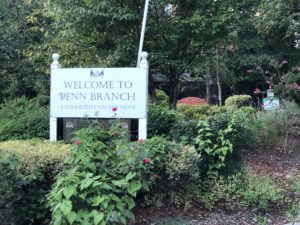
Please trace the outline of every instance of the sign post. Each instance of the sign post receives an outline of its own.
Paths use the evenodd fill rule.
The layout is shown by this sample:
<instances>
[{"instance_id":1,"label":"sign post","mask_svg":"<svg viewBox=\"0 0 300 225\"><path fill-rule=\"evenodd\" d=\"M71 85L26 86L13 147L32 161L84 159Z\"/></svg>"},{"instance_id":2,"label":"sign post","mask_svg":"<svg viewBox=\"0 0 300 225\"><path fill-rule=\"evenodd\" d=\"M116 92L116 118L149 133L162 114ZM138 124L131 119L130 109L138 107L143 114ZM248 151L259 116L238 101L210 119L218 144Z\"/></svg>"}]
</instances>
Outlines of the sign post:
<instances>
[{"instance_id":1,"label":"sign post","mask_svg":"<svg viewBox=\"0 0 300 225\"><path fill-rule=\"evenodd\" d=\"M50 141L57 141L57 118L52 116L50 112ZM53 61L51 65L51 75L54 70L62 68L61 67L61 65L59 63L59 54L56 53L52 55L52 57ZM50 106L51 104L51 97L50 99ZM51 84L52 86L52 83Z\"/></svg>"}]
</instances>

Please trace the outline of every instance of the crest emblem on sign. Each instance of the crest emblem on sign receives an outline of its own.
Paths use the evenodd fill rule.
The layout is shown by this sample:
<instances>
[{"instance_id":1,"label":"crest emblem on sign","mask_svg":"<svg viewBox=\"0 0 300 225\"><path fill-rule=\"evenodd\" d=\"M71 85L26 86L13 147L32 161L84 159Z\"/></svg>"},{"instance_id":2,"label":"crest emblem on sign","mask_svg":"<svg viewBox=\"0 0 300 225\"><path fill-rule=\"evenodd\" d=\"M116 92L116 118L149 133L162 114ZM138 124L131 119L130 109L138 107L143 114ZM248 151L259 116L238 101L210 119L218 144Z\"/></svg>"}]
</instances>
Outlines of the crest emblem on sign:
<instances>
[{"instance_id":1,"label":"crest emblem on sign","mask_svg":"<svg viewBox=\"0 0 300 225\"><path fill-rule=\"evenodd\" d=\"M90 73L90 77L95 78L102 78L104 75L104 70L98 71L93 71L91 68Z\"/></svg>"}]
</instances>

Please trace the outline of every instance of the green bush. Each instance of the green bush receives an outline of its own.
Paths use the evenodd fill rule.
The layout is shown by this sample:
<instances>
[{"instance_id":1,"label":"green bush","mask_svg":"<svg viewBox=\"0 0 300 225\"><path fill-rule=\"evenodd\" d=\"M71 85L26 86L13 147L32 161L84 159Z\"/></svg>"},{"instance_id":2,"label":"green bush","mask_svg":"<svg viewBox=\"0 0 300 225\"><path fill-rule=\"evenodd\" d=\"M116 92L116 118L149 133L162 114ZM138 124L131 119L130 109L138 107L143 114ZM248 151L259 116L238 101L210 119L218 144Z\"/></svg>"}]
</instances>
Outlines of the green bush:
<instances>
[{"instance_id":1,"label":"green bush","mask_svg":"<svg viewBox=\"0 0 300 225\"><path fill-rule=\"evenodd\" d=\"M243 107L236 110L225 112L227 113L222 113L211 116L208 119L210 126L215 135L219 130L225 129L230 123L232 124L233 132L227 136L233 144L235 149L239 150L243 148L249 147L253 147L257 143L258 139L258 129L256 125L256 117L253 112L252 108L247 107Z\"/></svg>"},{"instance_id":2,"label":"green bush","mask_svg":"<svg viewBox=\"0 0 300 225\"><path fill-rule=\"evenodd\" d=\"M70 146L58 143L51 143L47 141L35 140L29 140L25 141L12 141L0 142L0 224L3 225L19 224L17 225L40 224L49 224L50 211L45 202L46 195L50 190L55 176L63 167L63 161L69 152L69 147Z\"/></svg>"},{"instance_id":3,"label":"green bush","mask_svg":"<svg viewBox=\"0 0 300 225\"><path fill-rule=\"evenodd\" d=\"M177 112L185 119L198 119L207 118L205 117L209 114L210 106L206 104L202 105L191 106L183 104L181 104L177 106Z\"/></svg>"},{"instance_id":4,"label":"green bush","mask_svg":"<svg viewBox=\"0 0 300 225\"><path fill-rule=\"evenodd\" d=\"M77 134L69 159L67 160L68 168L58 177L48 198L52 213L52 224L89 224L93 225L126 224L128 220L133 220L134 216L131 210L134 209L136 193L142 189L148 190L148 185L151 176L147 170L151 165L146 155L141 151L136 151L128 146L125 132L117 126L108 132L98 128L89 128L80 130Z\"/></svg>"},{"instance_id":5,"label":"green bush","mask_svg":"<svg viewBox=\"0 0 300 225\"><path fill-rule=\"evenodd\" d=\"M141 151L148 153L152 164L151 173L155 175L153 178L154 182L151 187L151 193L146 197L150 205L157 207L161 206L168 202L180 206L188 207L188 204L194 195L197 184L199 181L199 175L198 164L201 159L201 157L194 147L190 146L184 146L167 140L161 137L155 137L145 140L144 142L135 147Z\"/></svg>"},{"instance_id":6,"label":"green bush","mask_svg":"<svg viewBox=\"0 0 300 225\"><path fill-rule=\"evenodd\" d=\"M174 124L172 128L168 137L172 140L178 143L180 143L186 145L193 145L195 144L195 140L194 139L196 138L198 130L197 128L198 120L194 119L190 120L178 119Z\"/></svg>"},{"instance_id":7,"label":"green bush","mask_svg":"<svg viewBox=\"0 0 300 225\"><path fill-rule=\"evenodd\" d=\"M148 112L148 135L150 138L157 135L166 136L170 133L170 129L176 121L176 112L165 107L152 105L149 105Z\"/></svg>"},{"instance_id":8,"label":"green bush","mask_svg":"<svg viewBox=\"0 0 300 225\"><path fill-rule=\"evenodd\" d=\"M168 107L169 105L169 97L164 91L157 89L156 90L156 104L163 107Z\"/></svg>"},{"instance_id":9,"label":"green bush","mask_svg":"<svg viewBox=\"0 0 300 225\"><path fill-rule=\"evenodd\" d=\"M225 101L225 106L230 107L236 107L238 108L244 106L250 106L252 102L252 97L249 95L236 95L228 97Z\"/></svg>"},{"instance_id":10,"label":"green bush","mask_svg":"<svg viewBox=\"0 0 300 225\"><path fill-rule=\"evenodd\" d=\"M269 144L275 142L273 141L279 140L278 136L285 136L288 138L291 133L293 133L293 124L299 116L300 112L300 108L296 103L288 102L283 102L280 109L276 110L266 111L261 112L258 114L257 125L260 130L260 134L261 142L265 144ZM288 143L288 139L284 140L284 142ZM293 146L284 146L287 148Z\"/></svg>"},{"instance_id":11,"label":"green bush","mask_svg":"<svg viewBox=\"0 0 300 225\"><path fill-rule=\"evenodd\" d=\"M28 100L23 97L6 103L0 106L0 141L12 139L20 139L43 138L49 138L49 111L48 107L44 105L44 102L41 102L39 98Z\"/></svg>"}]
</instances>

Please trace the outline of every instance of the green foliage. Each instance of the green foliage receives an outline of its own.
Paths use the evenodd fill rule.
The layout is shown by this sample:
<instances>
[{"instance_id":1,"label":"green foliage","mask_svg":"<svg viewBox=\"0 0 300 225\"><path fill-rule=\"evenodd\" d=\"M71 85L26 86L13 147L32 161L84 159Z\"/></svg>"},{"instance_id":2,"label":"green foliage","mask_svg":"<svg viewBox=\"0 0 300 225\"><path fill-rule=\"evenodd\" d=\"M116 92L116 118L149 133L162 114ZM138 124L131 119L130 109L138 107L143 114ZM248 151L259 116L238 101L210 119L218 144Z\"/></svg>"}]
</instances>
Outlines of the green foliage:
<instances>
[{"instance_id":1,"label":"green foliage","mask_svg":"<svg viewBox=\"0 0 300 225\"><path fill-rule=\"evenodd\" d=\"M210 126L214 133L217 133L221 129L225 129L230 123L233 128L233 131L228 137L233 144L236 150L240 150L242 148L249 147L253 147L257 141L257 133L258 131L255 123L256 119L255 115L251 112L256 111L251 107L241 107L240 109L229 111L226 113L217 114L208 118Z\"/></svg>"},{"instance_id":2,"label":"green foliage","mask_svg":"<svg viewBox=\"0 0 300 225\"><path fill-rule=\"evenodd\" d=\"M229 204L232 206L231 207L239 203L240 198L240 194L238 192L241 188L243 184L242 185L241 174L239 173L236 174L228 177L215 177L215 179L211 181L210 180L210 184L209 191L205 190L201 193L198 196L206 208L211 209L222 203L225 204Z\"/></svg>"},{"instance_id":3,"label":"green foliage","mask_svg":"<svg viewBox=\"0 0 300 225\"><path fill-rule=\"evenodd\" d=\"M174 124L170 131L170 133L168 137L169 138L174 141L185 145L193 145L195 144L195 140L194 140L197 135L198 131L197 127L198 121L199 120L192 119L188 120L182 119L178 119Z\"/></svg>"},{"instance_id":4,"label":"green foliage","mask_svg":"<svg viewBox=\"0 0 300 225\"><path fill-rule=\"evenodd\" d=\"M264 111L258 114L257 125L259 127L261 136L261 143L268 144L278 140L278 137L283 135L284 136L289 137L289 134L293 132L293 125L298 116L300 112L299 106L297 104L289 102L282 103L281 108L277 110L268 111ZM285 152L289 152L288 148ZM287 148L293 146L286 146Z\"/></svg>"},{"instance_id":5,"label":"green foliage","mask_svg":"<svg viewBox=\"0 0 300 225\"><path fill-rule=\"evenodd\" d=\"M209 123L205 120L200 120L198 124L198 135L196 138L196 143L198 147L198 151L206 157L207 161L208 171L218 170L225 167L225 159L228 154L232 153L233 149L233 145L227 137L233 130L231 123L224 129L219 130L215 137L212 130L209 126Z\"/></svg>"},{"instance_id":6,"label":"green foliage","mask_svg":"<svg viewBox=\"0 0 300 225\"><path fill-rule=\"evenodd\" d=\"M284 199L283 192L271 179L264 177L260 177L250 170L246 170L227 177L220 177L214 180L211 185L209 191L204 191L206 192L200 194L200 199L206 207L210 209L216 206L216 203L221 204L226 204L231 205L235 204L239 205L243 207L256 207L262 210L268 211L274 206L278 206L282 204Z\"/></svg>"},{"instance_id":7,"label":"green foliage","mask_svg":"<svg viewBox=\"0 0 300 225\"><path fill-rule=\"evenodd\" d=\"M149 105L148 112L148 133L149 137L152 137L157 135L166 136L169 134L170 129L176 121L176 113L175 111L165 107L152 105Z\"/></svg>"},{"instance_id":8,"label":"green foliage","mask_svg":"<svg viewBox=\"0 0 300 225\"><path fill-rule=\"evenodd\" d=\"M249 95L236 95L228 97L225 101L225 106L230 107L236 107L238 108L244 106L250 106L252 102L252 97Z\"/></svg>"},{"instance_id":9,"label":"green foliage","mask_svg":"<svg viewBox=\"0 0 300 225\"><path fill-rule=\"evenodd\" d=\"M4 104L0 105L0 141L11 139L20 139L43 138L48 138L49 134L49 110L43 101L39 98L28 100L23 97L9 102Z\"/></svg>"},{"instance_id":10,"label":"green foliage","mask_svg":"<svg viewBox=\"0 0 300 225\"><path fill-rule=\"evenodd\" d=\"M160 106L167 107L169 106L169 97L164 91L157 89L156 90L156 104Z\"/></svg>"},{"instance_id":11,"label":"green foliage","mask_svg":"<svg viewBox=\"0 0 300 225\"><path fill-rule=\"evenodd\" d=\"M268 210L272 204L278 205L282 203L283 198L283 191L275 185L275 183L270 179L266 177L261 177L257 175L250 171L243 175L243 188L238 192L241 197L241 205L245 207L257 207L264 210Z\"/></svg>"},{"instance_id":12,"label":"green foliage","mask_svg":"<svg viewBox=\"0 0 300 225\"><path fill-rule=\"evenodd\" d=\"M51 143L47 141L35 140L29 140L25 141L12 141L0 142L0 223L4 225L17 224L23 225L32 224L49 224L50 211L46 204L45 199L46 195L50 190L56 174L62 170L64 158L69 154L69 147L70 146L58 143Z\"/></svg>"},{"instance_id":13,"label":"green foliage","mask_svg":"<svg viewBox=\"0 0 300 225\"><path fill-rule=\"evenodd\" d=\"M83 129L78 132L68 161L68 169L62 172L54 184L51 192L48 197L52 213L52 224L103 224L127 224L128 220L134 220L134 216L131 210L134 208L136 194L142 189L148 190L149 176L146 169L148 165L142 161L147 157L142 151L136 151L128 146L126 142L126 136L118 126L108 132L98 128L91 128Z\"/></svg>"},{"instance_id":14,"label":"green foliage","mask_svg":"<svg viewBox=\"0 0 300 225\"><path fill-rule=\"evenodd\" d=\"M153 205L151 206L159 207L168 202L177 206L182 206L187 207L195 193L200 174L197 166L201 158L200 154L191 146L184 146L167 140L161 137L155 137L145 140L143 143L137 146L139 150L148 153L152 164L151 173L156 175L153 178L154 182L152 186L150 194L146 196L146 203Z\"/></svg>"},{"instance_id":15,"label":"green foliage","mask_svg":"<svg viewBox=\"0 0 300 225\"><path fill-rule=\"evenodd\" d=\"M180 115L182 115L184 119L204 119L209 114L210 106L206 104L205 105L191 106L183 104L181 104L177 106L177 111L178 111Z\"/></svg>"}]
</instances>

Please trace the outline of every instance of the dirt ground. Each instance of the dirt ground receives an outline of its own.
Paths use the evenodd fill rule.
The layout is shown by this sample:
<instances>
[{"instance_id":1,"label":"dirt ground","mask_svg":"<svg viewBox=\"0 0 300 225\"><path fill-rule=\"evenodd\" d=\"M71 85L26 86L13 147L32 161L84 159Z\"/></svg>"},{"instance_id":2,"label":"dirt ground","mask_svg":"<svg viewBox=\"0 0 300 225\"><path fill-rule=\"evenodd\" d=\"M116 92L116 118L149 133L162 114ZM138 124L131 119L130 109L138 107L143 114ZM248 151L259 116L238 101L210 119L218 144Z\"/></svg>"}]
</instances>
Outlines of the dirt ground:
<instances>
[{"instance_id":1,"label":"dirt ground","mask_svg":"<svg viewBox=\"0 0 300 225\"><path fill-rule=\"evenodd\" d=\"M157 210L138 209L135 214L137 221L134 225L155 225L157 219L168 218L185 218L184 222L174 222L174 225L256 225L260 224L277 225L282 225L288 222L284 217L284 209L273 209L267 214L258 217L256 212L249 210L242 210L236 207L229 209L225 207L216 207L216 209L210 211L200 206L194 206L191 210L183 214L179 211L170 209L169 208ZM293 138L294 147L292 152L283 152L278 144L267 146L260 146L253 150L249 150L244 153L242 159L243 163L262 176L268 176L275 180L284 190L288 190L292 176L300 173L300 138ZM169 225L171 223L165 223Z\"/></svg>"}]
</instances>

